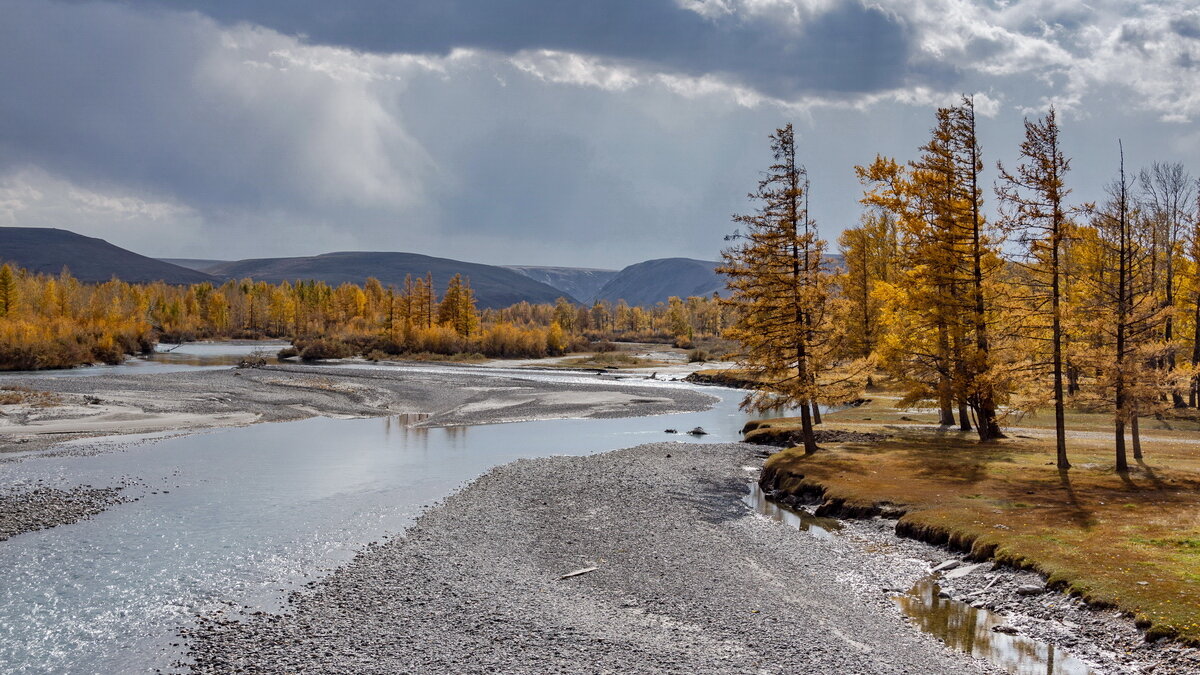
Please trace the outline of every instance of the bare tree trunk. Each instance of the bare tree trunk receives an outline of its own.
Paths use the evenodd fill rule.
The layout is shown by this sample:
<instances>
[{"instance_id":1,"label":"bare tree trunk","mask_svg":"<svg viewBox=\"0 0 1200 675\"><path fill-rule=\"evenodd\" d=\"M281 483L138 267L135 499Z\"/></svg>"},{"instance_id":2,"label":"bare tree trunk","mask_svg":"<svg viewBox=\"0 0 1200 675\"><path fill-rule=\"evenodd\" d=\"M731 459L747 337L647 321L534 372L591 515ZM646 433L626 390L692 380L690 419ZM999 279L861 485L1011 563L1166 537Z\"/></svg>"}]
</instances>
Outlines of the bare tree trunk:
<instances>
[{"instance_id":1,"label":"bare tree trunk","mask_svg":"<svg viewBox=\"0 0 1200 675\"><path fill-rule=\"evenodd\" d=\"M1128 470L1125 442L1125 422L1128 415L1125 386L1125 369L1127 320L1129 309L1127 303L1128 299L1130 243L1128 229L1126 184L1122 147L1121 154L1120 183L1120 193L1118 198L1119 222L1117 310L1115 369L1114 398L1116 417L1115 427L1116 457L1116 471L1125 474Z\"/></svg>"},{"instance_id":2,"label":"bare tree trunk","mask_svg":"<svg viewBox=\"0 0 1200 675\"><path fill-rule=\"evenodd\" d=\"M964 402L960 401L958 404L959 426L960 431L968 432L972 431L972 426L971 419L969 415L969 406Z\"/></svg>"},{"instance_id":3,"label":"bare tree trunk","mask_svg":"<svg viewBox=\"0 0 1200 675\"><path fill-rule=\"evenodd\" d=\"M1194 316L1194 330L1192 360L1193 368L1200 367L1200 294L1197 294L1195 311ZM1195 408L1200 402L1200 375L1193 378L1189 403Z\"/></svg>"},{"instance_id":4,"label":"bare tree trunk","mask_svg":"<svg viewBox=\"0 0 1200 675\"><path fill-rule=\"evenodd\" d=\"M1058 211L1059 207L1056 203L1051 235L1052 313L1053 364L1053 389L1055 410L1056 464L1059 469L1067 469L1071 466L1068 459L1065 435L1065 414L1063 378L1063 358L1062 351L1063 333L1061 323L1061 304L1060 265L1061 227Z\"/></svg>"},{"instance_id":5,"label":"bare tree trunk","mask_svg":"<svg viewBox=\"0 0 1200 675\"><path fill-rule=\"evenodd\" d=\"M1130 430L1132 439L1133 456L1135 460L1140 460L1143 458L1140 435L1139 422L1139 417L1135 409L1131 414Z\"/></svg>"},{"instance_id":6,"label":"bare tree trunk","mask_svg":"<svg viewBox=\"0 0 1200 675\"><path fill-rule=\"evenodd\" d=\"M939 426L954 426L955 422L952 404L952 385L949 375L949 346L946 326L942 323L939 327L939 347L941 363L939 369L938 396L939 402Z\"/></svg>"},{"instance_id":7,"label":"bare tree trunk","mask_svg":"<svg viewBox=\"0 0 1200 675\"><path fill-rule=\"evenodd\" d=\"M810 402L811 407L811 411L813 419L813 424L818 425L822 424L821 415L818 402L815 399Z\"/></svg>"}]
</instances>

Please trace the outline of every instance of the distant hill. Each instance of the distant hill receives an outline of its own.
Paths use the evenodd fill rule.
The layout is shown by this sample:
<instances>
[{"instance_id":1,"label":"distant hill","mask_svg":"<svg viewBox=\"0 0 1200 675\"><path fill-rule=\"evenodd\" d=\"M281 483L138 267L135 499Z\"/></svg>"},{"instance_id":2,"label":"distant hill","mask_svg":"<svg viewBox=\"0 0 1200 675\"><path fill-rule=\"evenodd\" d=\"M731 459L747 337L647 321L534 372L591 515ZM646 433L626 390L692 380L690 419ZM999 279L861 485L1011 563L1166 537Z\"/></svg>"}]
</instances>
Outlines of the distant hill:
<instances>
[{"instance_id":1,"label":"distant hill","mask_svg":"<svg viewBox=\"0 0 1200 675\"><path fill-rule=\"evenodd\" d=\"M66 230L52 228L0 227L0 261L12 263L35 273L58 274L65 266L75 278L85 282L104 282L116 277L124 281L134 283L161 281L173 284L189 284L215 280L212 276L192 269L150 258L116 246L101 239L83 236Z\"/></svg>"},{"instance_id":2,"label":"distant hill","mask_svg":"<svg viewBox=\"0 0 1200 675\"><path fill-rule=\"evenodd\" d=\"M715 292L726 295L725 281L715 270L717 262L683 258L667 258L646 261L629 266L620 271L597 292L596 298L614 303L623 299L630 305L652 305L659 302L664 302L670 297L710 296Z\"/></svg>"},{"instance_id":3,"label":"distant hill","mask_svg":"<svg viewBox=\"0 0 1200 675\"><path fill-rule=\"evenodd\" d=\"M210 274L225 278L251 278L272 283L311 279L324 281L330 284L352 283L361 284L369 277L376 278L385 285L402 285L406 275L420 278L431 271L440 295L454 274L459 273L468 278L480 308L501 308L523 301L534 303L552 303L564 295L573 302L575 298L558 289L507 268L401 252L336 252L307 257L254 259L229 262L210 268Z\"/></svg>"},{"instance_id":4,"label":"distant hill","mask_svg":"<svg viewBox=\"0 0 1200 675\"><path fill-rule=\"evenodd\" d=\"M211 268L231 262L227 260L193 259L189 258L158 258L163 262L202 272L208 273Z\"/></svg>"},{"instance_id":5,"label":"distant hill","mask_svg":"<svg viewBox=\"0 0 1200 675\"><path fill-rule=\"evenodd\" d=\"M604 285L618 274L617 270L585 268L533 266L505 266L510 269L560 290L584 304L590 304Z\"/></svg>"}]
</instances>

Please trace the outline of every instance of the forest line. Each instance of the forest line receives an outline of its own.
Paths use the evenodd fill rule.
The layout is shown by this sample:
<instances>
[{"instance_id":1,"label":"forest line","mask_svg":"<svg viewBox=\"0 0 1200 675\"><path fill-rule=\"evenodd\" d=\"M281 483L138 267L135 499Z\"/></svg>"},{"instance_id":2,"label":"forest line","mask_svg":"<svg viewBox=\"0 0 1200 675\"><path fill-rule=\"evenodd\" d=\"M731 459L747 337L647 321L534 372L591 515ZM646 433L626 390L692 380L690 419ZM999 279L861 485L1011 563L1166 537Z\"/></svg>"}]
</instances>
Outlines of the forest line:
<instances>
[{"instance_id":1,"label":"forest line","mask_svg":"<svg viewBox=\"0 0 1200 675\"><path fill-rule=\"evenodd\" d=\"M817 403L837 403L858 397L870 379L882 375L903 391L902 407L932 402L943 426L975 431L982 442L1003 437L1002 424L1045 406L1055 408L1058 467L1069 468L1064 416L1068 408L1112 413L1117 471L1128 470L1127 438L1135 459L1142 457L1138 419L1200 404L1200 190L1181 164L1156 163L1135 173L1126 170L1122 148L1102 204L1070 203L1069 160L1062 151L1055 109L1027 121L1017 166L995 165L996 180L986 185L973 99L964 96L959 104L937 109L929 139L908 162L881 156L855 170L863 186L861 222L838 237L845 264L834 269L808 210L810 181L798 157L791 124L770 136L774 160L752 195L756 211L734 218L740 227L724 257L738 319L729 333L743 344L742 366L764 385L746 404L762 410L786 401L801 408L804 445L809 452L817 450L812 428ZM982 209L988 193L997 201L999 217L989 221Z\"/></svg>"},{"instance_id":2,"label":"forest line","mask_svg":"<svg viewBox=\"0 0 1200 675\"><path fill-rule=\"evenodd\" d=\"M502 309L477 309L469 280L456 274L439 298L431 275L409 279L399 288L385 287L374 278L361 285L346 283L334 286L316 280L273 284L246 280L188 285L132 284L114 280L101 284L79 283L67 270L57 275L38 275L5 265L0 266L0 370L30 370L122 361L128 356L150 352L156 343L200 340L285 338L293 341L295 355L312 359L364 356L381 357L476 354L496 358L535 358L591 349L595 340L654 340L689 347L694 338L718 336L729 321L729 309L712 297L674 298L649 308L601 301L585 308L561 298L556 304L521 303Z\"/></svg>"}]
</instances>

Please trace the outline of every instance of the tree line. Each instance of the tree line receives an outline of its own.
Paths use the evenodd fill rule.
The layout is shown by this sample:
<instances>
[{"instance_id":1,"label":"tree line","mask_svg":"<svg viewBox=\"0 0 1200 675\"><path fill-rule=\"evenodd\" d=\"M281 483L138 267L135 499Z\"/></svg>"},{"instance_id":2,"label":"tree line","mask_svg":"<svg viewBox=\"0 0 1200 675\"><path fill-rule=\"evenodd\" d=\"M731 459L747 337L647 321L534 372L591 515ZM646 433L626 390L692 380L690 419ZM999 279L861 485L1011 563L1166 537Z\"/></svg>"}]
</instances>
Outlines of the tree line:
<instances>
[{"instance_id":1,"label":"tree line","mask_svg":"<svg viewBox=\"0 0 1200 675\"><path fill-rule=\"evenodd\" d=\"M455 274L439 298L432 276L408 277L400 287L385 286L372 277L363 284L331 284L308 280L274 284L246 279L215 285L132 284L114 280L100 284L84 284L65 271L57 275L32 274L7 264L0 266L0 370L26 370L69 367L97 362L118 364L129 355L152 351L156 342L180 342L204 339L290 339L298 356L317 359L358 355L393 356L476 354L501 358L538 357L588 349L595 340L655 340L689 346L693 339L719 335L729 322L729 309L712 297L675 298L648 308L601 301L585 307L560 298L556 304L521 303L501 309L478 309L468 278Z\"/></svg>"},{"instance_id":2,"label":"tree line","mask_svg":"<svg viewBox=\"0 0 1200 675\"><path fill-rule=\"evenodd\" d=\"M1069 178L1071 163L1061 147L1059 120L1053 108L1037 119L1027 119L1015 166L996 163L989 183L972 99L964 96L959 104L938 108L928 141L907 161L881 156L855 170L863 186L861 221L838 238L843 262L833 264L808 212L809 180L798 160L790 124L770 136L775 161L751 196L758 207L752 214L734 217L740 228L724 256L738 318L730 334L743 345L741 362L766 385L746 402L759 409L787 403L801 408L804 446L816 450L812 427L816 402L837 403L857 396L873 377L884 376L904 391L903 406L927 404L937 408L940 424L974 432L982 442L1004 437L1003 423L1042 408L1054 409L1058 467L1068 469L1067 408L1112 413L1116 470L1128 470L1127 445L1141 458L1139 419L1200 403L1200 188L1180 163L1155 163L1136 172L1127 170L1120 142L1114 144L1113 178L1101 203L1072 202ZM985 200L995 199L996 217L985 215Z\"/></svg>"}]
</instances>

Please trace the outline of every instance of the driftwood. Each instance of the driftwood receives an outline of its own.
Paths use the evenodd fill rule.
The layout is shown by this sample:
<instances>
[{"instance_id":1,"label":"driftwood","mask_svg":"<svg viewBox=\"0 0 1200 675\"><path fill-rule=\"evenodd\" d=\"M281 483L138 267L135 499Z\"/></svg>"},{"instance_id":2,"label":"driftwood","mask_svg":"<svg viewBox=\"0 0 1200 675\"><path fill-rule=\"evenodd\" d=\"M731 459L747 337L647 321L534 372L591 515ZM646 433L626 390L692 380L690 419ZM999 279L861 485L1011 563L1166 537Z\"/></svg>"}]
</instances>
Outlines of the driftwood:
<instances>
[{"instance_id":1,"label":"driftwood","mask_svg":"<svg viewBox=\"0 0 1200 675\"><path fill-rule=\"evenodd\" d=\"M597 567L593 566L580 569L570 572L560 577L560 580L578 576L592 572L597 570Z\"/></svg>"}]
</instances>

